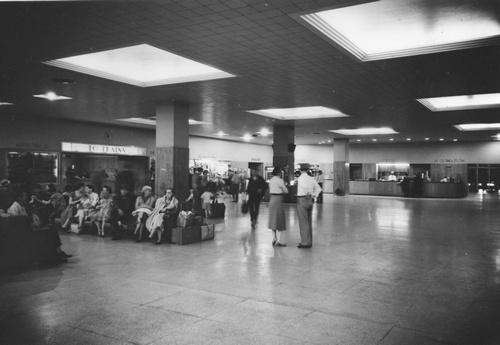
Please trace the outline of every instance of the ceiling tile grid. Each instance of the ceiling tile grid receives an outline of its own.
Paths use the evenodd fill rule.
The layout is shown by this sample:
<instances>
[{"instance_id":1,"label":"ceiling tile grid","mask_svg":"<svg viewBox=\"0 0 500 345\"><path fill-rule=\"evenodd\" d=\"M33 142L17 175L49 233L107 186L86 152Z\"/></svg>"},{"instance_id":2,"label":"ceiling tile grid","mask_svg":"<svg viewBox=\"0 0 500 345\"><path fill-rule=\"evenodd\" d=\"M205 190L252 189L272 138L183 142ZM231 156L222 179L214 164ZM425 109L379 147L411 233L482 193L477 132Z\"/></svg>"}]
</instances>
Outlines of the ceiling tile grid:
<instances>
[{"instance_id":1,"label":"ceiling tile grid","mask_svg":"<svg viewBox=\"0 0 500 345\"><path fill-rule=\"evenodd\" d=\"M54 112L64 117L110 122L126 113L136 117L150 115L151 103L157 100L174 98L192 103L192 117L201 120L208 116L218 123L226 123L223 131L240 131L244 126L251 132L258 131L261 124L270 124L267 119L245 111L270 107L287 107L321 105L338 109L350 115L348 119L295 121L298 130L304 133L324 132L339 126L390 126L401 132L401 136L425 136L429 133L456 133L452 126L456 119L463 121L474 118L495 119L499 114L498 109L463 113L435 114L415 102L416 98L464 93L500 91L498 59L500 50L496 46L429 55L361 63L355 60L288 16L303 11L314 11L328 6L352 3L348 1L223 1L186 1L124 2L71 4L0 4L14 17L9 19L19 30L9 29L13 37L5 39L9 47L20 46L22 51L1 58L10 69L2 68L3 83L7 83L20 75L42 75L45 79L23 83L18 90L28 99L33 92L60 75L70 75L79 81L70 93L79 97L64 106L68 113ZM146 43L235 74L238 78L155 87L145 90L53 68L44 69L43 73L34 72L40 62L56 58L138 44ZM8 109L20 116L36 113L27 105ZM487 135L463 133L457 133L468 139L487 140ZM198 135L213 135L200 126L192 129ZM112 85L103 98L94 91L106 89ZM305 137L304 142L314 143L317 139ZM43 115L54 116L47 107ZM11 72L24 67L26 72ZM8 110L0 107L0 116ZM210 108L212 113L203 113Z\"/></svg>"}]
</instances>

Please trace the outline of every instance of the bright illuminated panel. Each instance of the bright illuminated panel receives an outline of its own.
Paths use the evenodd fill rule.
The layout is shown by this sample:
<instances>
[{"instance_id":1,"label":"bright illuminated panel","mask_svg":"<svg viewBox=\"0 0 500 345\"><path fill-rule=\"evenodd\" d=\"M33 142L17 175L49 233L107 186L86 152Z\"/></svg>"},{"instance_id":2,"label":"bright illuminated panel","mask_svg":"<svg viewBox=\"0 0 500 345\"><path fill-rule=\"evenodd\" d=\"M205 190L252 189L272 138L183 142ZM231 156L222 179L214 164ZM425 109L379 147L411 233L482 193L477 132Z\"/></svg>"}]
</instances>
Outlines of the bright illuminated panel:
<instances>
[{"instance_id":1,"label":"bright illuminated panel","mask_svg":"<svg viewBox=\"0 0 500 345\"><path fill-rule=\"evenodd\" d=\"M466 95L461 96L439 97L434 98L416 99L422 104L434 112L442 111L463 110L470 109L493 108L500 107L500 93L494 93L490 94Z\"/></svg>"},{"instance_id":2,"label":"bright illuminated panel","mask_svg":"<svg viewBox=\"0 0 500 345\"><path fill-rule=\"evenodd\" d=\"M46 64L96 76L143 87L172 84L232 77L235 76L217 69L146 44L139 45L59 59L46 62Z\"/></svg>"},{"instance_id":3,"label":"bright illuminated panel","mask_svg":"<svg viewBox=\"0 0 500 345\"><path fill-rule=\"evenodd\" d=\"M142 124L147 125L155 126L156 125L156 121L155 118L125 118L121 119L116 119L119 121L134 123Z\"/></svg>"},{"instance_id":4,"label":"bright illuminated panel","mask_svg":"<svg viewBox=\"0 0 500 345\"><path fill-rule=\"evenodd\" d=\"M66 100L73 99L70 97L59 95L54 94L56 93L50 92L49 93L43 94L33 95L33 97L46 99L51 101Z\"/></svg>"},{"instance_id":5,"label":"bright illuminated panel","mask_svg":"<svg viewBox=\"0 0 500 345\"><path fill-rule=\"evenodd\" d=\"M399 133L395 131L391 128L387 127L383 127L379 128L366 128L352 129L330 130L328 131L343 135L370 135L395 134Z\"/></svg>"},{"instance_id":6,"label":"bright illuminated panel","mask_svg":"<svg viewBox=\"0 0 500 345\"><path fill-rule=\"evenodd\" d=\"M313 106L311 107L285 108L275 109L253 110L248 112L268 117L275 118L281 120L292 120L311 119L324 118L345 117L349 116L336 110L320 106Z\"/></svg>"},{"instance_id":7,"label":"bright illuminated panel","mask_svg":"<svg viewBox=\"0 0 500 345\"><path fill-rule=\"evenodd\" d=\"M410 164L408 163L378 163L375 165L383 167L386 166L388 166L403 167L409 167Z\"/></svg>"},{"instance_id":8,"label":"bright illuminated panel","mask_svg":"<svg viewBox=\"0 0 500 345\"><path fill-rule=\"evenodd\" d=\"M104 145L94 144L74 143L62 142L62 151L65 152L93 153L96 154L120 155L139 156L146 156L147 152L146 148L137 147L133 146L120 146Z\"/></svg>"},{"instance_id":9,"label":"bright illuminated panel","mask_svg":"<svg viewBox=\"0 0 500 345\"><path fill-rule=\"evenodd\" d=\"M477 123L475 124L463 124L455 125L456 128L461 131L472 131L493 130L500 130L500 123Z\"/></svg>"},{"instance_id":10,"label":"bright illuminated panel","mask_svg":"<svg viewBox=\"0 0 500 345\"><path fill-rule=\"evenodd\" d=\"M189 119L189 125L205 125L209 124L208 122L193 120L194 119Z\"/></svg>"},{"instance_id":11,"label":"bright illuminated panel","mask_svg":"<svg viewBox=\"0 0 500 345\"><path fill-rule=\"evenodd\" d=\"M469 1L446 0L434 1L408 0L381 0L362 4L313 13L301 16L301 18L362 61L376 60L470 48L487 45L497 44L500 40L500 25L495 15L495 3L482 2L481 7L475 6Z\"/></svg>"},{"instance_id":12,"label":"bright illuminated panel","mask_svg":"<svg viewBox=\"0 0 500 345\"><path fill-rule=\"evenodd\" d=\"M137 123L147 125L156 126L156 117L151 117L149 118L130 118L116 119L119 121L134 123ZM208 124L207 122L200 121L189 119L189 125L193 125Z\"/></svg>"}]
</instances>

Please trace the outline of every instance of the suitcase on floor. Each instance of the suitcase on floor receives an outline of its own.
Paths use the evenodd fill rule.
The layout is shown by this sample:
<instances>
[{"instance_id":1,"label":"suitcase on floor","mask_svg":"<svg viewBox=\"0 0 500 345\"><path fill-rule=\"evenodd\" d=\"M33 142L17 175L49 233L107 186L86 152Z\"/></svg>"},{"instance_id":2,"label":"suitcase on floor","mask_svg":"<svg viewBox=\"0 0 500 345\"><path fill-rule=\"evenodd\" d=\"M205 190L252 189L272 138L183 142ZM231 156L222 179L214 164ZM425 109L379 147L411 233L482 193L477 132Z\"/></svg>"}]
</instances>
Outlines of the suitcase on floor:
<instances>
[{"instance_id":1,"label":"suitcase on floor","mask_svg":"<svg viewBox=\"0 0 500 345\"><path fill-rule=\"evenodd\" d=\"M215 238L214 237L215 224L208 224L210 225L205 225L201 226L201 241L211 240Z\"/></svg>"},{"instance_id":2,"label":"suitcase on floor","mask_svg":"<svg viewBox=\"0 0 500 345\"><path fill-rule=\"evenodd\" d=\"M219 203L217 199L213 199L215 200L210 204L209 218L224 218L225 214L225 210L226 208L224 203Z\"/></svg>"},{"instance_id":3,"label":"suitcase on floor","mask_svg":"<svg viewBox=\"0 0 500 345\"><path fill-rule=\"evenodd\" d=\"M192 243L201 242L201 226L193 226L185 228L179 227L175 227L172 231L172 242L179 245L183 245Z\"/></svg>"}]
</instances>

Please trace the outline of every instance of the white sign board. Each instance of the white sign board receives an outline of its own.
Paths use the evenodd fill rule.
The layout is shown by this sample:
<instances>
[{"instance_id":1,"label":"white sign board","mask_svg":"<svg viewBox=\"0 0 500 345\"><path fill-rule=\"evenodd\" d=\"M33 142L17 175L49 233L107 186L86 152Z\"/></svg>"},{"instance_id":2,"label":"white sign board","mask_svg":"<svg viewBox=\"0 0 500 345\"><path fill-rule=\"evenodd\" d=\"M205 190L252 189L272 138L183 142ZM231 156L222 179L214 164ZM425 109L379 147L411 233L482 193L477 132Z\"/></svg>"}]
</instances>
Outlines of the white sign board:
<instances>
[{"instance_id":1,"label":"white sign board","mask_svg":"<svg viewBox=\"0 0 500 345\"><path fill-rule=\"evenodd\" d=\"M62 151L65 152L91 153L96 154L121 155L134 156L146 156L147 152L146 148L137 147L133 146L122 146L104 145L94 144L74 143L62 142Z\"/></svg>"}]
</instances>

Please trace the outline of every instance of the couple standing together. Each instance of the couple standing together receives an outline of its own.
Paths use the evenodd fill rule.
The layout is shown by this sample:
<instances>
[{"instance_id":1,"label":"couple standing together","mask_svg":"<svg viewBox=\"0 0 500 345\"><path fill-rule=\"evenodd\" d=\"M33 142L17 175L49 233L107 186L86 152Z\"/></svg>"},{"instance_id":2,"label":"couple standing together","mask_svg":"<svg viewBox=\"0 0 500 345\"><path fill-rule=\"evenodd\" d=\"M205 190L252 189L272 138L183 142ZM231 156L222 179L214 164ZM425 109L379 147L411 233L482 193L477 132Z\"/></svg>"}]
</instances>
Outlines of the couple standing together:
<instances>
[{"instance_id":1,"label":"couple standing together","mask_svg":"<svg viewBox=\"0 0 500 345\"><path fill-rule=\"evenodd\" d=\"M297 181L297 210L301 240L297 248L308 248L312 247L312 215L313 199L320 194L322 190L318 183L310 176L307 173L309 168L307 164L300 164L301 175ZM269 182L269 190L270 194L268 227L273 231L273 246L287 246L282 240L282 235L286 228L286 222L283 201L283 195L288 193L288 190L280 176L281 172L281 167L275 167L272 173L273 176ZM252 176L250 179L247 191L249 195L249 206L253 225L256 220L256 214L252 209L253 202L250 201L254 187L262 184L263 178L252 171Z\"/></svg>"}]
</instances>

